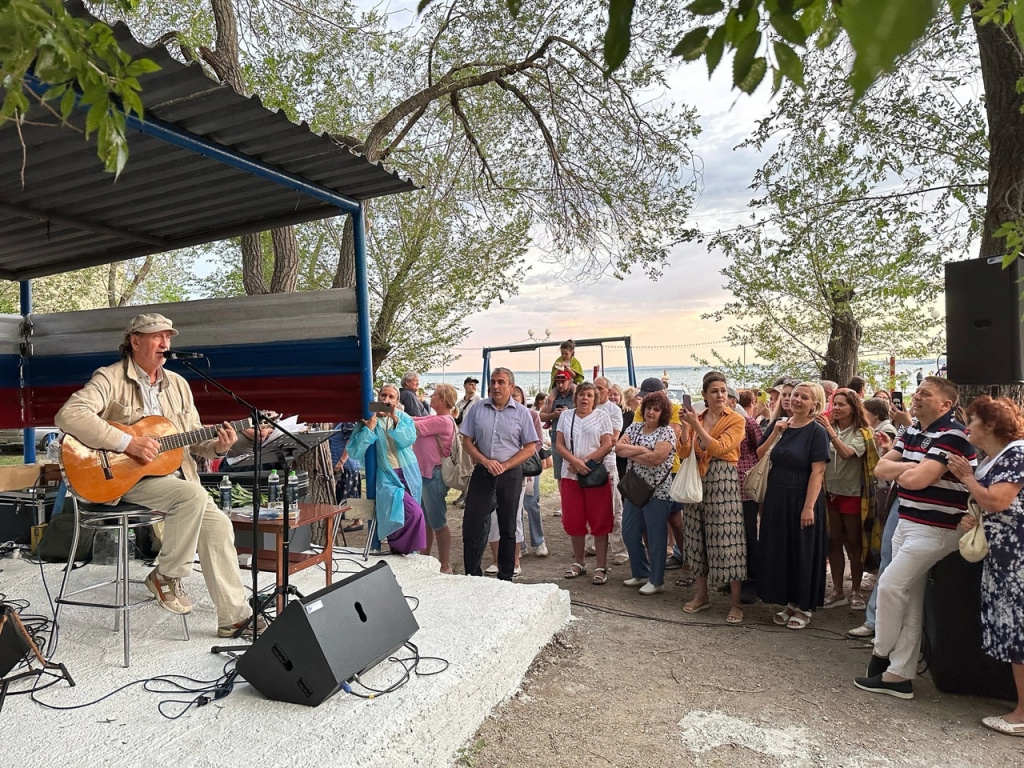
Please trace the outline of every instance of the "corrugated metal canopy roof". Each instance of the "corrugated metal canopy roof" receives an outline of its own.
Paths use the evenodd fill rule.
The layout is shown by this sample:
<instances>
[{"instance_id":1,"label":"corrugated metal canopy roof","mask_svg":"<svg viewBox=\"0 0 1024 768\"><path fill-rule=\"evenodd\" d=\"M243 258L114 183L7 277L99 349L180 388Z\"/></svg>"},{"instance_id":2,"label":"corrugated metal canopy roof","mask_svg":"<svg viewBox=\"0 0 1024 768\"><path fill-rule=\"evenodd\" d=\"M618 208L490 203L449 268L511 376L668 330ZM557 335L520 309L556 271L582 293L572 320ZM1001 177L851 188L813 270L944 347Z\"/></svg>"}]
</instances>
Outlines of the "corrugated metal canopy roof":
<instances>
[{"instance_id":1,"label":"corrugated metal canopy roof","mask_svg":"<svg viewBox=\"0 0 1024 768\"><path fill-rule=\"evenodd\" d=\"M11 123L0 128L0 278L24 280L338 215L339 208L307 192L296 190L129 127L129 160L119 179L104 171L95 151L95 142L83 140L84 113L76 111L70 121L76 130L58 125L50 111L36 104L21 127L21 138ZM162 68L140 78L146 120L225 148L295 178L358 201L413 190L415 185L308 127L291 122L282 112L265 108L257 97L242 97L229 86L212 80L198 64L185 65L172 58L163 46L144 47L120 22L113 29L122 48L133 56L151 58ZM75 13L89 16L78 4L68 3Z\"/></svg>"}]
</instances>

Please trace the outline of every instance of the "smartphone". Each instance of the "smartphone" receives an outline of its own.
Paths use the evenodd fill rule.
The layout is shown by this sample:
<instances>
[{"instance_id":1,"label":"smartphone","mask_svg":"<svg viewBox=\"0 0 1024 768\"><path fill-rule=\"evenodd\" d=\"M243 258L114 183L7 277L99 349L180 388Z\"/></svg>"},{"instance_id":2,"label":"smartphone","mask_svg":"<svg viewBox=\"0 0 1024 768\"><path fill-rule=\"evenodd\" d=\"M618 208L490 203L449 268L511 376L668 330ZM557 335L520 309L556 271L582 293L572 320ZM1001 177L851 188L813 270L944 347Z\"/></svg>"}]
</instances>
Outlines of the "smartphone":
<instances>
[{"instance_id":1,"label":"smartphone","mask_svg":"<svg viewBox=\"0 0 1024 768\"><path fill-rule=\"evenodd\" d=\"M688 410L692 409L692 397L688 394L683 394L682 398L683 406Z\"/></svg>"},{"instance_id":2,"label":"smartphone","mask_svg":"<svg viewBox=\"0 0 1024 768\"><path fill-rule=\"evenodd\" d=\"M371 413L390 413L393 409L393 405L383 402L375 401L369 403L368 407Z\"/></svg>"},{"instance_id":3,"label":"smartphone","mask_svg":"<svg viewBox=\"0 0 1024 768\"><path fill-rule=\"evenodd\" d=\"M900 391L892 391L892 403L896 409L902 412L904 409L903 393Z\"/></svg>"}]
</instances>

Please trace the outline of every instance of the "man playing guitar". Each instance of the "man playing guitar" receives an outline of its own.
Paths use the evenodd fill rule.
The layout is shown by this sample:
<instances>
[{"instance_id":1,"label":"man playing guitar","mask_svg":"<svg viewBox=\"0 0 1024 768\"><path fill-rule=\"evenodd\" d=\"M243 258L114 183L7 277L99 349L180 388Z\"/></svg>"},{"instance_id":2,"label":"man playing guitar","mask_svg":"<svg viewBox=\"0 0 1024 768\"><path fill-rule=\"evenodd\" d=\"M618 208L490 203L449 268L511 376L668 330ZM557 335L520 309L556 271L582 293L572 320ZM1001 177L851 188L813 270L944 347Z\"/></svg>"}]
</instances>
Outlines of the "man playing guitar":
<instances>
[{"instance_id":1,"label":"man playing guitar","mask_svg":"<svg viewBox=\"0 0 1024 768\"><path fill-rule=\"evenodd\" d=\"M197 548L207 588L218 613L218 636L231 637L251 614L239 572L231 522L215 505L199 481L194 455L209 458L225 456L237 438L234 426L226 422L216 427L216 436L186 447L180 469L164 476L144 477L122 495L122 500L165 512L164 531L156 567L144 582L163 608L175 614L189 614L192 606L181 581L191 573ZM132 425L146 417L157 416L169 420L178 434L198 430L202 427L187 380L163 368L164 356L177 332L168 318L155 313L133 317L120 347L121 361L97 370L85 387L73 394L57 414L55 424L82 445L105 453L125 454L116 458L142 468L151 463L166 449L157 438L121 430L111 424Z\"/></svg>"}]
</instances>

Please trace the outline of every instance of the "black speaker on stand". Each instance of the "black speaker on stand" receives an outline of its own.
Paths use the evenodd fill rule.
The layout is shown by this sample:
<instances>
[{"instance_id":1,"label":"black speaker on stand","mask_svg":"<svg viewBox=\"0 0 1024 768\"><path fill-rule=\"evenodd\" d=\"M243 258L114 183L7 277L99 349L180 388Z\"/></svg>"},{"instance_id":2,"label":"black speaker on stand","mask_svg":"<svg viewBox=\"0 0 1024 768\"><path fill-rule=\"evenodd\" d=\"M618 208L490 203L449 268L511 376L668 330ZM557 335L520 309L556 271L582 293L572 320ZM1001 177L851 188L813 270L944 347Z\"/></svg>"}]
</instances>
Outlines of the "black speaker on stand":
<instances>
[{"instance_id":1,"label":"black speaker on stand","mask_svg":"<svg viewBox=\"0 0 1024 768\"><path fill-rule=\"evenodd\" d=\"M1001 256L945 264L945 292L948 377L958 384L987 385L1024 382L1024 335L1022 331L1022 314L1024 310L1021 259L1014 260L1008 268L1003 269Z\"/></svg>"},{"instance_id":2,"label":"black speaker on stand","mask_svg":"<svg viewBox=\"0 0 1024 768\"><path fill-rule=\"evenodd\" d=\"M293 600L237 662L238 673L266 698L311 706L317 706L340 690L342 683L385 660L403 646L419 628L406 599L391 570L384 561L300 600Z\"/></svg>"}]
</instances>

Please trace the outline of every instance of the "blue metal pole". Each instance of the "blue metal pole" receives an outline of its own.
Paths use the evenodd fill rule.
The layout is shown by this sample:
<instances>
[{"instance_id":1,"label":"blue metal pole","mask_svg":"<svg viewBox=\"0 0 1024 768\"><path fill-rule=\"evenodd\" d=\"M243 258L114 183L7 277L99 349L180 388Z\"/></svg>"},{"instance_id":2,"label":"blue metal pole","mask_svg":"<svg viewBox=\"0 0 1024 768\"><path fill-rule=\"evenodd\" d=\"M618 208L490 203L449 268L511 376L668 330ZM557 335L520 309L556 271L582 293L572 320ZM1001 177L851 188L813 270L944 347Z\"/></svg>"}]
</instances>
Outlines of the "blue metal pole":
<instances>
[{"instance_id":1,"label":"blue metal pole","mask_svg":"<svg viewBox=\"0 0 1024 768\"><path fill-rule=\"evenodd\" d=\"M630 386L635 387L636 385L636 376L631 345L631 337L625 337L625 343L627 362L627 373Z\"/></svg>"},{"instance_id":2,"label":"blue metal pole","mask_svg":"<svg viewBox=\"0 0 1024 768\"><path fill-rule=\"evenodd\" d=\"M175 126L153 118L139 118L135 115L125 114L127 127L147 135L152 136L172 145L216 160L224 164L244 171L336 206L350 214L361 214L361 204L356 200L296 176L183 130ZM38 95L45 94L49 88L31 74L27 74L23 81ZM81 109L80 102L76 99L76 107Z\"/></svg>"},{"instance_id":3,"label":"blue metal pole","mask_svg":"<svg viewBox=\"0 0 1024 768\"><path fill-rule=\"evenodd\" d=\"M26 425L23 429L23 458L26 465L36 463L35 429ZM20 310L23 317L27 317L32 311L32 290L31 281L20 281ZM24 398L25 384L23 370L19 371L20 387ZM24 408L22 414L24 422ZM24 365L24 359L21 364Z\"/></svg>"},{"instance_id":4,"label":"blue metal pole","mask_svg":"<svg viewBox=\"0 0 1024 768\"><path fill-rule=\"evenodd\" d=\"M351 213L355 258L355 291L358 317L357 322L357 332L360 348L361 368L360 379L361 401L361 412L364 418L370 418L368 404L374 399L373 386L373 370L367 260L365 234L365 221L361 204L355 213ZM364 466L367 499L375 499L376 456L374 449L365 453Z\"/></svg>"}]
</instances>

